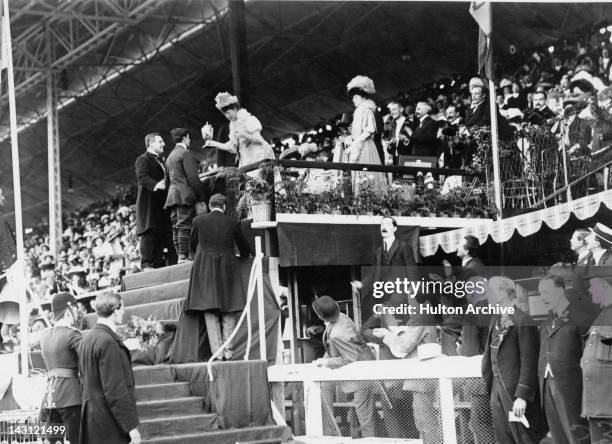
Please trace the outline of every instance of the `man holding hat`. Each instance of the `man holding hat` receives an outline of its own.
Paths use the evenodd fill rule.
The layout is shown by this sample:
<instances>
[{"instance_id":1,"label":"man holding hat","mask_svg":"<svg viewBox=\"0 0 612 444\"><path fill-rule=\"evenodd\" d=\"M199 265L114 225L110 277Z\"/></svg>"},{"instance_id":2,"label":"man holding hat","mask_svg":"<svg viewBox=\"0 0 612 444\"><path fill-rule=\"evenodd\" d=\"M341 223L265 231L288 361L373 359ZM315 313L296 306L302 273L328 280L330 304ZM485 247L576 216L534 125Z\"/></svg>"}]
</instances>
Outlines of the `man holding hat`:
<instances>
[{"instance_id":1,"label":"man holding hat","mask_svg":"<svg viewBox=\"0 0 612 444\"><path fill-rule=\"evenodd\" d=\"M81 413L81 390L78 375L78 360L77 351L82 339L81 332L74 327L77 316L76 301L70 293L62 292L54 296L51 303L54 321L54 327L43 333L40 340L41 353L48 372L47 388L43 399L42 412L46 414L46 420L50 423L63 423L66 427L66 437L70 444L79 444L79 428Z\"/></svg>"},{"instance_id":2,"label":"man holding hat","mask_svg":"<svg viewBox=\"0 0 612 444\"><path fill-rule=\"evenodd\" d=\"M338 368L356 361L374 360L374 355L350 318L340 311L339 306L333 298L324 295L316 299L312 306L314 311L320 319L324 321L326 327L323 337L323 341L326 351L324 357L312 362L319 367ZM362 437L374 437L374 401L372 391L372 387L364 382L346 382L341 384L340 389L345 393L354 393L354 400L356 412L360 427ZM323 401L324 414L331 416L323 421L326 435L334 435L332 424L335 424L333 409L333 386L328 384L321 387L321 394Z\"/></svg>"},{"instance_id":3,"label":"man holding hat","mask_svg":"<svg viewBox=\"0 0 612 444\"><path fill-rule=\"evenodd\" d=\"M589 228L590 233L585 239L587 247L590 251L591 255L587 263L589 266L612 265L612 229L598 222L593 228Z\"/></svg>"},{"instance_id":4,"label":"man holding hat","mask_svg":"<svg viewBox=\"0 0 612 444\"><path fill-rule=\"evenodd\" d=\"M594 302L600 305L603 309L589 330L581 362L583 377L582 416L588 418L592 443L612 443L612 398L610 394L612 390L612 267L592 267L589 273L585 277L590 282L590 291Z\"/></svg>"}]
</instances>

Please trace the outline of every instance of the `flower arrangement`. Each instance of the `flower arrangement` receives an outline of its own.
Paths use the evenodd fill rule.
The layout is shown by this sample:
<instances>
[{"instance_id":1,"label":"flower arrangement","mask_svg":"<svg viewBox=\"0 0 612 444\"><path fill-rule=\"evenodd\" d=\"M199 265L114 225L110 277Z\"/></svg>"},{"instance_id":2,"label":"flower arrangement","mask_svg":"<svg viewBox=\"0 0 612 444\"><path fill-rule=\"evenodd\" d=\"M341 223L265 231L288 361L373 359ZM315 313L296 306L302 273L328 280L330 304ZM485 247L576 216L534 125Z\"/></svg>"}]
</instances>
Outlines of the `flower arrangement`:
<instances>
[{"instance_id":1,"label":"flower arrangement","mask_svg":"<svg viewBox=\"0 0 612 444\"><path fill-rule=\"evenodd\" d=\"M318 194L307 193L304 182L294 177L284 180L278 184L275 196L276 213L308 214L380 215L424 217L484 217L489 218L495 216L496 210L489 202L488 188L476 183L455 188L445 195L441 194L438 181L427 175L418 174L415 184L392 183L381 197L374 192L371 179L367 177L362 180L358 197L351 199L350 176L345 176L343 180L338 180L334 188Z\"/></svg>"},{"instance_id":2,"label":"flower arrangement","mask_svg":"<svg viewBox=\"0 0 612 444\"><path fill-rule=\"evenodd\" d=\"M146 320L137 316L132 316L129 322L125 325L118 327L117 331L120 337L124 338L124 341L132 339L137 340L140 350L145 350L156 345L160 337L163 333L163 328L160 322L153 320L151 316Z\"/></svg>"}]
</instances>

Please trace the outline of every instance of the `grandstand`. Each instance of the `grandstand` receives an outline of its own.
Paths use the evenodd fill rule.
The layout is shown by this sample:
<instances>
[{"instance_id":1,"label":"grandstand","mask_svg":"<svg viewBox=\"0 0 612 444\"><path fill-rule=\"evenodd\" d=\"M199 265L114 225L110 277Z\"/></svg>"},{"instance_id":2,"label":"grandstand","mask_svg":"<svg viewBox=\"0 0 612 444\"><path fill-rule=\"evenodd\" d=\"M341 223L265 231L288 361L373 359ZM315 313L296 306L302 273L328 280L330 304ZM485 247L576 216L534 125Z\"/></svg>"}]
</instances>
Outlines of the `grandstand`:
<instances>
[{"instance_id":1,"label":"grandstand","mask_svg":"<svg viewBox=\"0 0 612 444\"><path fill-rule=\"evenodd\" d=\"M375 409L384 417L385 386L402 393L398 380L413 383L421 393L436 393L428 415L436 420L437 443L471 442L469 388L478 386L481 365L474 358L444 357L440 364L396 362L372 379L380 367L372 361L332 374L304 365L311 361L309 304L317 286L324 280L342 309L359 327L365 308L349 282L357 279L379 243L380 215L395 215L402 235L425 264L436 266L453 255L467 234L477 236L488 265L551 265L566 253L565 241L576 227L612 223L610 180L612 133L612 75L603 51L612 46L612 8L609 4L495 3L493 40L497 75L495 97L511 136L500 142L501 182L495 184L489 125L472 128L467 136L449 130L445 111L452 104L463 117L470 106L469 79L477 74L477 27L464 2L287 2L248 0L77 0L52 3L11 0L9 15L12 32L28 286L32 333L36 319L48 319L51 294L68 289L79 299L80 326L86 330L97 322L90 303L102 291L120 291L128 314L158 320L168 335L164 346L132 355L146 442L269 442L285 442L292 434L317 436L330 426L338 435L359 437L355 400L341 391L347 380L376 391ZM142 273L135 224L135 160L144 150L144 134L159 132L170 147L169 131L176 127L190 128L195 146L204 144L197 129L209 121L216 130L227 123L214 106L217 91L234 91L263 125L262 135L276 148L277 160L232 171L243 186L233 190L227 172L208 156L199 178L213 188L222 182L233 213L239 216L252 250L263 254L252 259L261 287L247 311L252 319L238 329L239 358L252 358L245 363L205 363L212 353L199 349L200 319L182 308L188 292L191 264L180 264ZM439 130L440 153L462 153L440 166L351 165L333 156L346 135L346 114L353 111L344 84L359 72L376 80L376 103L388 122L386 104L394 100L408 107L428 102ZM0 214L13 226L14 213L8 101L5 94L0 99L0 187L8 199ZM239 201L248 193L249 169L274 184L271 213L256 221ZM15 310L3 317L3 303L15 302L9 282L0 297L1 357L16 367L19 338ZM352 172L364 169L396 179L383 197L356 196L346 189ZM544 89L555 115L538 121L531 98ZM20 407L17 383L0 395L0 411ZM333 388L332 423L322 414L321 391L326 385ZM315 192L320 177L334 176L333 188ZM35 369L45 367L34 345L29 364ZM413 423L405 442L422 442ZM502 196L502 208L495 208L493 188L498 186ZM378 436L391 439L389 431L377 421ZM210 389L210 369L222 382ZM218 394L236 382L227 400ZM521 84L521 93L514 97L511 83ZM248 287L250 268L246 267L241 277ZM212 394L216 405L201 406ZM241 400L257 392L246 408ZM577 74L584 83L568 84ZM583 91L585 80L594 90Z\"/></svg>"}]
</instances>

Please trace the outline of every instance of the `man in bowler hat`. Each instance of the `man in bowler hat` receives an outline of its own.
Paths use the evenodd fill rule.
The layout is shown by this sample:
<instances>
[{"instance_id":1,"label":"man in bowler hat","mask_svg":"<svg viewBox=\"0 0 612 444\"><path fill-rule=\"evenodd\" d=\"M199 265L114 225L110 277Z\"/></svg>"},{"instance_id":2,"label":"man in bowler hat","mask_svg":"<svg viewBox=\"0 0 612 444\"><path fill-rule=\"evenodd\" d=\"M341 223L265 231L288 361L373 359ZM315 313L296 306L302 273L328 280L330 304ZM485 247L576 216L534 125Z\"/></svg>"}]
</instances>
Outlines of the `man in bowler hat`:
<instances>
[{"instance_id":1,"label":"man in bowler hat","mask_svg":"<svg viewBox=\"0 0 612 444\"><path fill-rule=\"evenodd\" d=\"M40 340L41 353L47 369L47 388L43 399L42 412L48 423L62 423L66 428L66 437L70 444L79 444L79 429L81 413L81 389L78 377L78 362L77 351L80 345L82 337L81 332L74 327L76 321L78 317L75 298L69 293L63 292L53 296L51 304L54 321L54 326L43 333Z\"/></svg>"},{"instance_id":2,"label":"man in bowler hat","mask_svg":"<svg viewBox=\"0 0 612 444\"><path fill-rule=\"evenodd\" d=\"M116 327L121 323L124 313L122 301L118 294L108 292L97 295L95 307L98 318L97 325L82 339L79 351L79 368L83 382L83 400L80 439L82 444L139 444L141 439L138 427L139 423L136 405L135 384L131 364L130 353L116 333Z\"/></svg>"}]
</instances>

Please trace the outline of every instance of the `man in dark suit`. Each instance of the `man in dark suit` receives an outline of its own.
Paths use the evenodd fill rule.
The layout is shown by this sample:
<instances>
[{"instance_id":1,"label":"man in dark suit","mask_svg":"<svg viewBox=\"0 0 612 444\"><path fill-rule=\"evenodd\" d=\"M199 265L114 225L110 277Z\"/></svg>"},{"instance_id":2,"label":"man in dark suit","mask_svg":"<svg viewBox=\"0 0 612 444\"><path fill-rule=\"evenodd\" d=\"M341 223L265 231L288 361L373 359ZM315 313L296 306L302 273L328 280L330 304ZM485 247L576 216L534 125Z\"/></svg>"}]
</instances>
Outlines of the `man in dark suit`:
<instances>
[{"instance_id":1,"label":"man in dark suit","mask_svg":"<svg viewBox=\"0 0 612 444\"><path fill-rule=\"evenodd\" d=\"M135 164L135 168L138 181L138 192L136 202L136 215L137 233L140 237L141 268L144 270L163 266L163 250L166 246L170 252L173 248L170 241L170 216L168 211L163 208L167 197L165 176L166 172L161 156L164 148L164 141L158 133L152 133L145 136L146 152L138 157Z\"/></svg>"},{"instance_id":2,"label":"man in dark suit","mask_svg":"<svg viewBox=\"0 0 612 444\"><path fill-rule=\"evenodd\" d=\"M437 156L439 148L439 141L437 137L438 127L436 122L429 115L431 111L431 106L424 102L419 102L416 106L415 113L418 120L418 124L412 133L412 135L409 150L411 155L416 156Z\"/></svg>"},{"instance_id":3,"label":"man in dark suit","mask_svg":"<svg viewBox=\"0 0 612 444\"><path fill-rule=\"evenodd\" d=\"M400 240L395 237L398 225L396 219L390 216L384 216L381 222L380 229L383 242L381 247L378 248L375 253L375 263L371 270L363 279L363 284L359 281L350 282L355 292L361 290L362 312L369 318L372 313L372 309L375 302L373 298L373 282L389 281L394 282L398 277L402 279L407 278L410 280L418 280L417 263L415 256L414 248L406 242ZM390 303L392 295L388 295L386 300L376 302Z\"/></svg>"},{"instance_id":4,"label":"man in dark suit","mask_svg":"<svg viewBox=\"0 0 612 444\"><path fill-rule=\"evenodd\" d=\"M531 123L531 124L542 125L546 124L549 119L550 119L556 116L551 109L546 105L546 95L543 91L534 93L532 98L533 108L527 112L525 117L525 121Z\"/></svg>"},{"instance_id":5,"label":"man in dark suit","mask_svg":"<svg viewBox=\"0 0 612 444\"><path fill-rule=\"evenodd\" d=\"M465 121L465 125L468 129L474 126L491 126L489 98L488 99L484 82L479 77L473 77L469 83L469 89L471 96L471 106L466 110ZM503 118L497 109L497 117L499 136L502 139L507 139L512 136L513 130L504 117Z\"/></svg>"},{"instance_id":6,"label":"man in dark suit","mask_svg":"<svg viewBox=\"0 0 612 444\"><path fill-rule=\"evenodd\" d=\"M491 321L490 327L482 363L482 375L489 394L496 441L497 444L514 444L518 443L531 444L539 443L545 434L545 423L541 409L539 397L537 368L539 352L539 335L538 328L529 316L514 305L517 297L515 283L508 278L496 276L490 279L487 295L490 304L506 309L513 308L514 314L495 315ZM524 416L529 424L529 428L520 422L509 421L509 411L519 418Z\"/></svg>"},{"instance_id":7,"label":"man in dark suit","mask_svg":"<svg viewBox=\"0 0 612 444\"><path fill-rule=\"evenodd\" d=\"M141 439L138 427L139 423L136 405L135 384L130 359L130 353L116 333L116 326L122 323L124 313L122 301L118 294L108 292L97 295L95 308L98 318L97 324L82 340L79 349L79 370L83 381L82 408L80 442L84 444L139 444Z\"/></svg>"},{"instance_id":8,"label":"man in dark suit","mask_svg":"<svg viewBox=\"0 0 612 444\"><path fill-rule=\"evenodd\" d=\"M464 242L459 245L456 255L461 261L461 267L457 267L454 271L450 263L446 260L443 261L445 277L445 281L454 281L466 282L471 278L479 276L485 278L487 277L486 269L482 261L477 257L477 253L480 246L479 240L475 236L469 235L464 237ZM441 337L441 343L443 354L450 356L457 356L457 344L462 328L463 320L461 315L444 315ZM465 297L460 298L452 294L442 293L440 301L442 305L449 307L467 307L467 302ZM435 275L431 275L436 280L442 279Z\"/></svg>"},{"instance_id":9,"label":"man in dark suit","mask_svg":"<svg viewBox=\"0 0 612 444\"><path fill-rule=\"evenodd\" d=\"M548 275L541 279L538 288L542 301L549 311L549 315L540 331L540 350L538 370L541 399L545 416L555 444L573 444L584 442L585 432L588 428L588 422L581 415L582 385L582 374L580 363L584 346L584 338L590 326L590 320L579 311L579 307L571 306L565 291L565 283L562 276Z\"/></svg>"},{"instance_id":10,"label":"man in dark suit","mask_svg":"<svg viewBox=\"0 0 612 444\"><path fill-rule=\"evenodd\" d=\"M189 184L183 163L186 152L190 145L190 139L189 130L182 128L176 128L171 131L172 140L177 144L166 160L166 167L169 184L168 195L164 207L170 210L170 214L172 225L174 245L178 256L178 263L182 263L188 261L189 238L192 222L195 215L195 209L194 205L197 198L196 193Z\"/></svg>"},{"instance_id":11,"label":"man in dark suit","mask_svg":"<svg viewBox=\"0 0 612 444\"><path fill-rule=\"evenodd\" d=\"M78 376L78 362L77 351L80 345L82 337L81 332L74 327L77 316L76 299L69 293L65 292L54 295L51 304L54 320L54 326L43 333L40 340L41 353L47 370L47 387L43 402L43 411L49 424L63 423L66 428L66 438L72 444L78 444L81 413L81 388ZM61 437L51 435L52 442Z\"/></svg>"}]
</instances>

